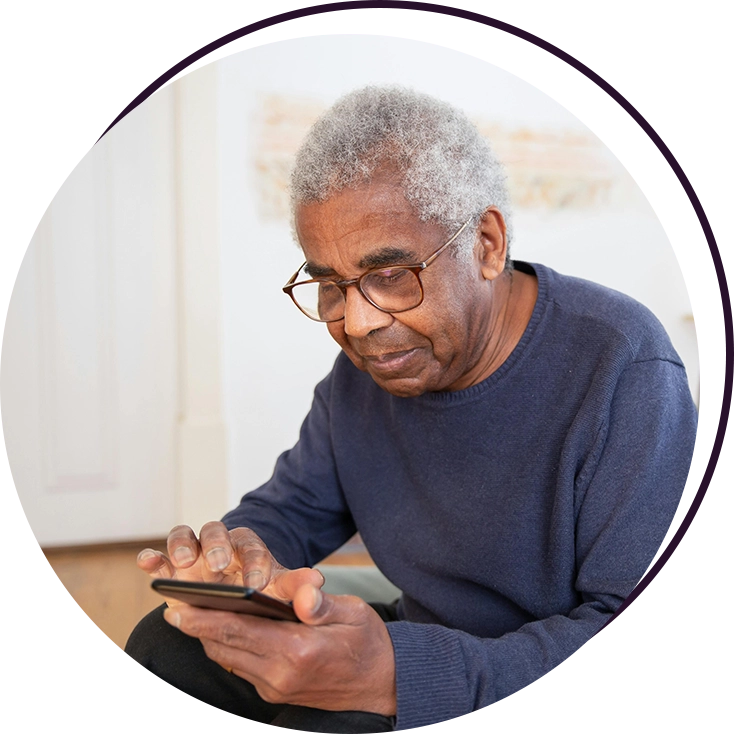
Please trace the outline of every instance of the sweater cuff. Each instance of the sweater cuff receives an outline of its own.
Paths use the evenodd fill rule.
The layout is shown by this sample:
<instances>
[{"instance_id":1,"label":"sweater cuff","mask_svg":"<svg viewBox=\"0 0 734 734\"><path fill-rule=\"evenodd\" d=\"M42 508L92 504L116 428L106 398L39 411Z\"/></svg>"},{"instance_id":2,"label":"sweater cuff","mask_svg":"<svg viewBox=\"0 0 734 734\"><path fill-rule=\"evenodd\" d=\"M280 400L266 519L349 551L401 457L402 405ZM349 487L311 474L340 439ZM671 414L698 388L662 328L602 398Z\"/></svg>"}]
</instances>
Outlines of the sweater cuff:
<instances>
[{"instance_id":1,"label":"sweater cuff","mask_svg":"<svg viewBox=\"0 0 734 734\"><path fill-rule=\"evenodd\" d=\"M455 633L442 626L401 621L388 623L387 628L392 640L395 656L397 695L396 729L400 730L428 725L460 716L472 711L465 664L460 644Z\"/></svg>"}]
</instances>

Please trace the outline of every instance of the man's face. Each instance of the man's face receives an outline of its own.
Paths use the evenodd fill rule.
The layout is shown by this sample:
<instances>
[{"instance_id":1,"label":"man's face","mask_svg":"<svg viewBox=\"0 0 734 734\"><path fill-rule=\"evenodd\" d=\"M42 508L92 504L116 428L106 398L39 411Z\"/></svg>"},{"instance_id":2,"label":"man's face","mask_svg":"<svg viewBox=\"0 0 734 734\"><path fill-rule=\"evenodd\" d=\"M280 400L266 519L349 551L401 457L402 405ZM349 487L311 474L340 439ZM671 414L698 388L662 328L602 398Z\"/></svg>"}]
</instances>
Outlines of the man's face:
<instances>
[{"instance_id":1,"label":"man's face","mask_svg":"<svg viewBox=\"0 0 734 734\"><path fill-rule=\"evenodd\" d=\"M490 292L478 261L471 264L454 259L451 247L421 274L425 297L421 305L411 310L394 314L385 313L371 305L354 286L347 288L345 319L327 324L331 335L359 369L368 372L381 387L395 395L407 397L430 391L463 389L477 381L473 369L487 344ZM338 280L355 278L371 268L421 262L447 241L450 234L434 223L421 223L392 177L384 175L357 189L345 189L325 202L302 205L296 212L296 228L307 262L310 276Z\"/></svg>"}]
</instances>

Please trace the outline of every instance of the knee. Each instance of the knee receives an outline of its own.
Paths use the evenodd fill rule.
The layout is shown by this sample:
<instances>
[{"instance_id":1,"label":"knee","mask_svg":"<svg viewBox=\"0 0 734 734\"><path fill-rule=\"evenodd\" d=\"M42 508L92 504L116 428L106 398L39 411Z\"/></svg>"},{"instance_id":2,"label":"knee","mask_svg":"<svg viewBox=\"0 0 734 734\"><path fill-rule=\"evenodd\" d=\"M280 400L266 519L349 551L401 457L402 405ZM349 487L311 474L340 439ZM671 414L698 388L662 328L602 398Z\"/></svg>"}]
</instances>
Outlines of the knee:
<instances>
[{"instance_id":1,"label":"knee","mask_svg":"<svg viewBox=\"0 0 734 734\"><path fill-rule=\"evenodd\" d=\"M142 665L161 677L170 678L169 674L179 668L182 659L188 658L192 655L203 656L203 649L197 639L188 637L167 623L162 615L167 606L163 604L144 617L137 625L131 634L125 646L125 652Z\"/></svg>"},{"instance_id":2,"label":"knee","mask_svg":"<svg viewBox=\"0 0 734 734\"><path fill-rule=\"evenodd\" d=\"M147 615L137 624L126 643L125 650L128 654L142 664L145 664L145 660L153 649L159 644L161 634L165 633L164 626L167 626L163 617L163 612L167 606L165 604L152 611Z\"/></svg>"},{"instance_id":3,"label":"knee","mask_svg":"<svg viewBox=\"0 0 734 734\"><path fill-rule=\"evenodd\" d=\"M163 617L164 605L154 610L140 621L131 634L125 649L130 656L158 677L182 691L211 705L237 715L266 722L273 718L279 709L262 701L251 684L235 675L231 674L208 658L200 641L196 638L187 636L167 623Z\"/></svg>"}]
</instances>

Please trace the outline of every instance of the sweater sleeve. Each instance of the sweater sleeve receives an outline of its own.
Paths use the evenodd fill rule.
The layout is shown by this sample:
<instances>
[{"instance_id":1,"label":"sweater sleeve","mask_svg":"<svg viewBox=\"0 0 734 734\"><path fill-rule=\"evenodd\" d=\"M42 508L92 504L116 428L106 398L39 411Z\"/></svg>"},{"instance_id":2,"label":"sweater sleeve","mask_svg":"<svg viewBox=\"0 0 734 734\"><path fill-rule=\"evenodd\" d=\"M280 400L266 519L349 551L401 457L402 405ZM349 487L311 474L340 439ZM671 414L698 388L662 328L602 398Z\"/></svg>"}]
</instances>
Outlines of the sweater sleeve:
<instances>
[{"instance_id":1,"label":"sweater sleeve","mask_svg":"<svg viewBox=\"0 0 734 734\"><path fill-rule=\"evenodd\" d=\"M675 512L685 484L695 440L696 414L683 368L672 361L653 360L631 364L620 377L592 451L576 477L575 589L579 604L565 613L530 622L496 639L484 639L438 625L401 621L388 624L395 652L397 679L397 729L408 729L460 716L506 697L549 672L601 629L641 578L662 541Z\"/></svg>"},{"instance_id":2,"label":"sweater sleeve","mask_svg":"<svg viewBox=\"0 0 734 734\"><path fill-rule=\"evenodd\" d=\"M329 405L331 380L330 374L316 387L312 407L301 428L299 439L295 446L278 457L273 475L267 483L242 497L240 504L224 516L223 521L228 528L250 527L262 538L275 558L287 568L310 566L320 561L347 541L356 531L339 482L332 449Z\"/></svg>"}]
</instances>

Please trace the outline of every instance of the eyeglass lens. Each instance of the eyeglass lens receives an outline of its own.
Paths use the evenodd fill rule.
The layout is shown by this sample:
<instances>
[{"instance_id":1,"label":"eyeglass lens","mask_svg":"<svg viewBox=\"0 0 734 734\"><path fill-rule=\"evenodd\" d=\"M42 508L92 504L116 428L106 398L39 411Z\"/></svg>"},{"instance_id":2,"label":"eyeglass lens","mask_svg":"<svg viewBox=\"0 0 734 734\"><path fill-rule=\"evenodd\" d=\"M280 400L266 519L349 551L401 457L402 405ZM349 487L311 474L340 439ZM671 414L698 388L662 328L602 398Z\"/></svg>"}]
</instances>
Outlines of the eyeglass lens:
<instances>
[{"instance_id":1,"label":"eyeglass lens","mask_svg":"<svg viewBox=\"0 0 734 734\"><path fill-rule=\"evenodd\" d=\"M367 273L360 281L361 290L374 304L385 311L396 312L410 309L418 305L422 297L421 285L417 274L405 268L391 268ZM331 281L296 284L291 293L299 306L312 318L323 321L341 320L345 311L345 295L342 289Z\"/></svg>"}]
</instances>

